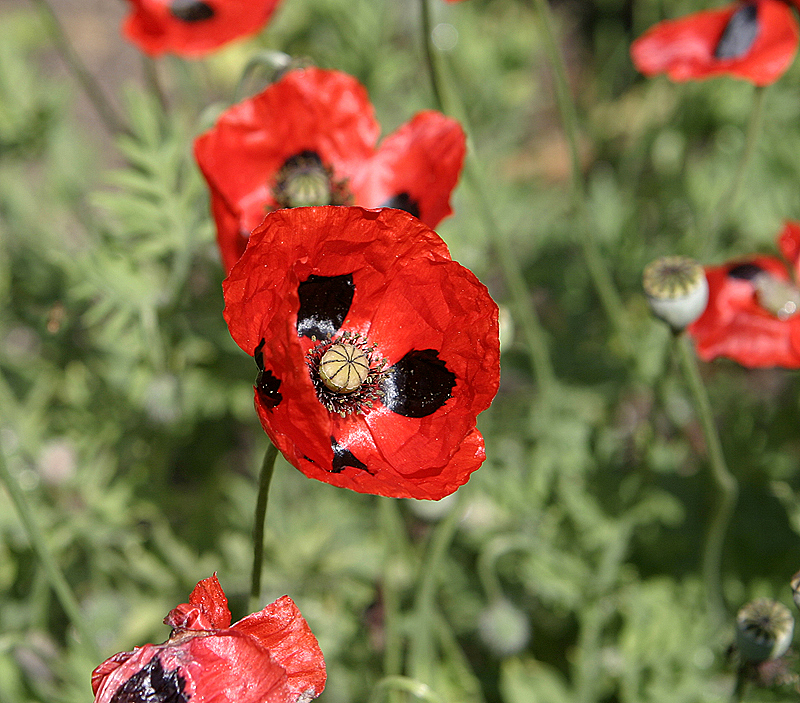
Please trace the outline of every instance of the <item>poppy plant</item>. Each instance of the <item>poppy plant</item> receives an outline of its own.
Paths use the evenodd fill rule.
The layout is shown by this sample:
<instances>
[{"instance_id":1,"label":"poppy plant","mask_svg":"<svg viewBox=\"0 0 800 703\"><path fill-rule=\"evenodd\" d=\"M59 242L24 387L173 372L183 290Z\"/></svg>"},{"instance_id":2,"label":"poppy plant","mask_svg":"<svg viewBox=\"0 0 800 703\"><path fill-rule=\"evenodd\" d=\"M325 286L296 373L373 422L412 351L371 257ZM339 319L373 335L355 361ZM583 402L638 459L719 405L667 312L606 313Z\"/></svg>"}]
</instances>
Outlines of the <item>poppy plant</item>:
<instances>
[{"instance_id":1,"label":"poppy plant","mask_svg":"<svg viewBox=\"0 0 800 703\"><path fill-rule=\"evenodd\" d=\"M234 40L255 34L267 24L279 0L128 0L132 10L123 23L123 34L142 51L151 56L170 53L189 58L201 57Z\"/></svg>"},{"instance_id":2,"label":"poppy plant","mask_svg":"<svg viewBox=\"0 0 800 703\"><path fill-rule=\"evenodd\" d=\"M800 368L800 291L795 284L800 270L800 223L787 222L778 240L779 248L789 265L777 257L758 255L705 269L709 287L709 301L704 313L686 329L695 340L698 356L707 361L721 356L730 358L747 367L771 367Z\"/></svg>"},{"instance_id":3,"label":"poppy plant","mask_svg":"<svg viewBox=\"0 0 800 703\"><path fill-rule=\"evenodd\" d=\"M456 121L434 111L422 111L375 147L381 130L363 85L343 72L309 68L291 71L257 95L238 104L223 113L213 128L195 140L195 157L210 187L212 211L217 225L217 235L224 266L227 272L243 253L249 234L269 211L286 207L353 204L371 208L383 206L406 209L432 228L451 212L449 197L458 180L466 150L464 132Z\"/></svg>"},{"instance_id":4,"label":"poppy plant","mask_svg":"<svg viewBox=\"0 0 800 703\"><path fill-rule=\"evenodd\" d=\"M636 68L647 76L666 73L670 79L678 82L701 79L719 75L729 75L762 86L775 82L790 66L797 51L799 31L797 21L790 6L781 0L755 0L751 2L738 2L718 9L698 12L677 19L663 21L652 27L631 45L631 55Z\"/></svg>"},{"instance_id":5,"label":"poppy plant","mask_svg":"<svg viewBox=\"0 0 800 703\"><path fill-rule=\"evenodd\" d=\"M499 384L498 308L475 275L451 259L445 243L423 223L402 210L328 206L278 210L269 214L252 234L246 251L224 282L225 315L232 337L243 350L254 356L259 372L255 386L255 406L265 431L287 460L309 477L353 490L387 496L439 499L455 491L485 459L483 439L475 427L476 416L490 405Z\"/></svg>"},{"instance_id":6,"label":"poppy plant","mask_svg":"<svg viewBox=\"0 0 800 703\"><path fill-rule=\"evenodd\" d=\"M213 576L197 583L187 603L175 607L163 621L173 628L169 641L159 645L148 644L128 652L118 653L101 664L92 672L92 685L96 703L125 703L137 701L179 703L306 703L322 693L326 679L325 664L316 639L290 597L283 596L257 613L252 614L232 625L226 598L217 578Z\"/></svg>"}]
</instances>

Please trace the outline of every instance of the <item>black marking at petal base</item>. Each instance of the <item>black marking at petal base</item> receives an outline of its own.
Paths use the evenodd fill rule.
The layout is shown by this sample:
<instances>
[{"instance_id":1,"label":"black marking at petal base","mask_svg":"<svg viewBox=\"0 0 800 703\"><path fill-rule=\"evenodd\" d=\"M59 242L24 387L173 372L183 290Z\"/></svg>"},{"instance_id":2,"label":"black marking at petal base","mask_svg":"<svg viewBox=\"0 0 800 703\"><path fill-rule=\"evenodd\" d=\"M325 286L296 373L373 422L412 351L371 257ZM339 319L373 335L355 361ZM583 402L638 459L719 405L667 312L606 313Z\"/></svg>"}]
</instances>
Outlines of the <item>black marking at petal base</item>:
<instances>
[{"instance_id":1,"label":"black marking at petal base","mask_svg":"<svg viewBox=\"0 0 800 703\"><path fill-rule=\"evenodd\" d=\"M412 350L393 366L383 385L384 395L382 403L392 411L405 417L418 418L430 415L440 408L450 397L456 382L456 375L448 369L444 361L438 358L438 351L431 349Z\"/></svg>"},{"instance_id":2,"label":"black marking at petal base","mask_svg":"<svg viewBox=\"0 0 800 703\"><path fill-rule=\"evenodd\" d=\"M383 207L393 208L403 210L407 212L415 217L419 218L420 215L418 203L410 197L410 195L406 192L401 192L388 200L381 205Z\"/></svg>"},{"instance_id":3,"label":"black marking at petal base","mask_svg":"<svg viewBox=\"0 0 800 703\"><path fill-rule=\"evenodd\" d=\"M173 0L170 5L170 12L175 18L188 23L194 23L208 20L214 17L215 13L214 9L208 4L199 0Z\"/></svg>"},{"instance_id":4,"label":"black marking at petal base","mask_svg":"<svg viewBox=\"0 0 800 703\"><path fill-rule=\"evenodd\" d=\"M336 276L320 276L312 274L307 280L300 283L298 289L300 304L297 319L297 328L298 336L314 337L321 340L333 335L340 329L350 309L355 291L352 273Z\"/></svg>"},{"instance_id":5,"label":"black marking at petal base","mask_svg":"<svg viewBox=\"0 0 800 703\"><path fill-rule=\"evenodd\" d=\"M282 382L273 374L271 370L261 370L256 379L255 388L259 398L263 405L271 409L277 406L282 400L282 395L278 390Z\"/></svg>"},{"instance_id":6,"label":"black marking at petal base","mask_svg":"<svg viewBox=\"0 0 800 703\"><path fill-rule=\"evenodd\" d=\"M759 31L759 26L757 18L757 7L753 4L748 4L737 10L731 17L714 51L714 57L719 60L741 58L750 51Z\"/></svg>"},{"instance_id":7,"label":"black marking at petal base","mask_svg":"<svg viewBox=\"0 0 800 703\"><path fill-rule=\"evenodd\" d=\"M728 276L732 278L747 280L752 280L758 275L764 273L764 270L760 267L753 263L748 262L734 266L728 272Z\"/></svg>"},{"instance_id":8,"label":"black marking at petal base","mask_svg":"<svg viewBox=\"0 0 800 703\"><path fill-rule=\"evenodd\" d=\"M188 703L190 696L184 692L185 680L179 673L178 667L169 673L164 671L163 666L157 654L141 669L130 677L112 696L109 703Z\"/></svg>"},{"instance_id":9,"label":"black marking at petal base","mask_svg":"<svg viewBox=\"0 0 800 703\"><path fill-rule=\"evenodd\" d=\"M366 471L371 474L366 464L355 457L352 452L338 444L333 436L331 439L331 444L334 454L332 464L332 473L339 473L347 467L350 467Z\"/></svg>"},{"instance_id":10,"label":"black marking at petal base","mask_svg":"<svg viewBox=\"0 0 800 703\"><path fill-rule=\"evenodd\" d=\"M260 342L253 352L254 359L257 366L260 371L264 371L265 369L263 358L263 349L265 345L265 340L263 337Z\"/></svg>"}]
</instances>

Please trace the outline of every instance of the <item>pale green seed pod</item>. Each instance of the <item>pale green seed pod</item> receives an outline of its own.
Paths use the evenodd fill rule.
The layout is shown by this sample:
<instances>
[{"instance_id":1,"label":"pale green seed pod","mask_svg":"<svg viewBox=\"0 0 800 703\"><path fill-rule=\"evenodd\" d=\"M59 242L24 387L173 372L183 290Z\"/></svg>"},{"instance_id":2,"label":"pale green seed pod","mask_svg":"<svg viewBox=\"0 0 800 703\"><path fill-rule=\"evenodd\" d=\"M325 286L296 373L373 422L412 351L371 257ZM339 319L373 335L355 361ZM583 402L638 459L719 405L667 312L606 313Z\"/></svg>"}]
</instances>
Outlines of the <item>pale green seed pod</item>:
<instances>
[{"instance_id":1,"label":"pale green seed pod","mask_svg":"<svg viewBox=\"0 0 800 703\"><path fill-rule=\"evenodd\" d=\"M500 597L495 600L480 614L478 628L481 639L490 650L498 656L510 656L518 653L527 646L530 640L530 626L529 619L526 614L505 598Z\"/></svg>"},{"instance_id":2,"label":"pale green seed pod","mask_svg":"<svg viewBox=\"0 0 800 703\"><path fill-rule=\"evenodd\" d=\"M707 305L709 292L707 280L702 266L690 258L681 256L671 256L660 258L650 263L643 272L643 287L649 303L655 315L669 324L675 332L679 332L701 316Z\"/></svg>"},{"instance_id":3,"label":"pale green seed pod","mask_svg":"<svg viewBox=\"0 0 800 703\"><path fill-rule=\"evenodd\" d=\"M759 598L748 603L740 609L737 615L737 630L736 641L741 660L756 663L778 658L786 652L792 640L794 625L794 619L787 607L780 602L767 598Z\"/></svg>"}]
</instances>

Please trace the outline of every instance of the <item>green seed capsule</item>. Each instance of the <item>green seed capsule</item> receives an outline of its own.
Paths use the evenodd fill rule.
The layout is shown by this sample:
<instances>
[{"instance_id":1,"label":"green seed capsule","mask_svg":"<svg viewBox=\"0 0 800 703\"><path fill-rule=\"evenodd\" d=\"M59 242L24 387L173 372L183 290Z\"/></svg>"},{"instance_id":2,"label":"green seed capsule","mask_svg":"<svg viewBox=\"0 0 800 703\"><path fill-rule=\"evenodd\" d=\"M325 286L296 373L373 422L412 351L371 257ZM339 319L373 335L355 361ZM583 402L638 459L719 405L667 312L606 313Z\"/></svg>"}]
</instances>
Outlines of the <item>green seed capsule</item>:
<instances>
[{"instance_id":1,"label":"green seed capsule","mask_svg":"<svg viewBox=\"0 0 800 703\"><path fill-rule=\"evenodd\" d=\"M367 378L369 371L369 362L365 353L353 344L335 343L325 352L320 361L319 368L319 376L323 383L329 390L343 394L351 393L359 388Z\"/></svg>"}]
</instances>

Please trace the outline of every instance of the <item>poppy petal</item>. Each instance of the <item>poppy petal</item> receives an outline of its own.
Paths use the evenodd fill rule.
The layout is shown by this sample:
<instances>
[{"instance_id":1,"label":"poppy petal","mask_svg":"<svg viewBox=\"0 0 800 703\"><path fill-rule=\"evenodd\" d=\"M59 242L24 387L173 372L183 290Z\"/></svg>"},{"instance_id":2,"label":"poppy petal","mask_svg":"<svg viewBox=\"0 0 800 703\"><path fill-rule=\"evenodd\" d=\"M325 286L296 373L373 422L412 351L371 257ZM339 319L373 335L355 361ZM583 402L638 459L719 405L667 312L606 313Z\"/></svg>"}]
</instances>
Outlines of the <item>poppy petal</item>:
<instances>
[{"instance_id":1,"label":"poppy petal","mask_svg":"<svg viewBox=\"0 0 800 703\"><path fill-rule=\"evenodd\" d=\"M231 614L228 607L227 599L215 573L210 577L199 582L192 591L188 603L179 605L168 614L164 622L174 628L201 630L222 629L229 627L231 620Z\"/></svg>"},{"instance_id":2,"label":"poppy petal","mask_svg":"<svg viewBox=\"0 0 800 703\"><path fill-rule=\"evenodd\" d=\"M724 74L749 81L761 86L773 83L788 69L797 51L799 30L791 8L779 0L757 0L752 6L738 3L715 10L698 12L681 18L659 22L631 44L631 55L636 68L647 76L665 73L674 81L696 80ZM755 7L757 30L747 18L748 7ZM751 40L749 34L754 31L756 36ZM741 53L746 44L748 49Z\"/></svg>"},{"instance_id":3,"label":"poppy petal","mask_svg":"<svg viewBox=\"0 0 800 703\"><path fill-rule=\"evenodd\" d=\"M423 111L414 116L411 120L381 142L379 149L354 179L353 186L357 203L369 207L388 206L408 210L430 227L436 227L440 221L452 213L450 195L458 181L466 152L466 137L458 122L435 111Z\"/></svg>"},{"instance_id":4,"label":"poppy petal","mask_svg":"<svg viewBox=\"0 0 800 703\"><path fill-rule=\"evenodd\" d=\"M234 625L233 629L246 634L260 642L270 652L271 658L286 671L288 688L296 695L307 699L318 696L323 690L326 679L325 663L317 641L299 610L289 596L283 596L267 606L261 611L248 616Z\"/></svg>"},{"instance_id":5,"label":"poppy petal","mask_svg":"<svg viewBox=\"0 0 800 703\"><path fill-rule=\"evenodd\" d=\"M189 58L201 57L234 40L256 34L267 24L280 0L141 0L127 0L132 10L123 22L123 34L142 51L152 56L170 53Z\"/></svg>"}]
</instances>

